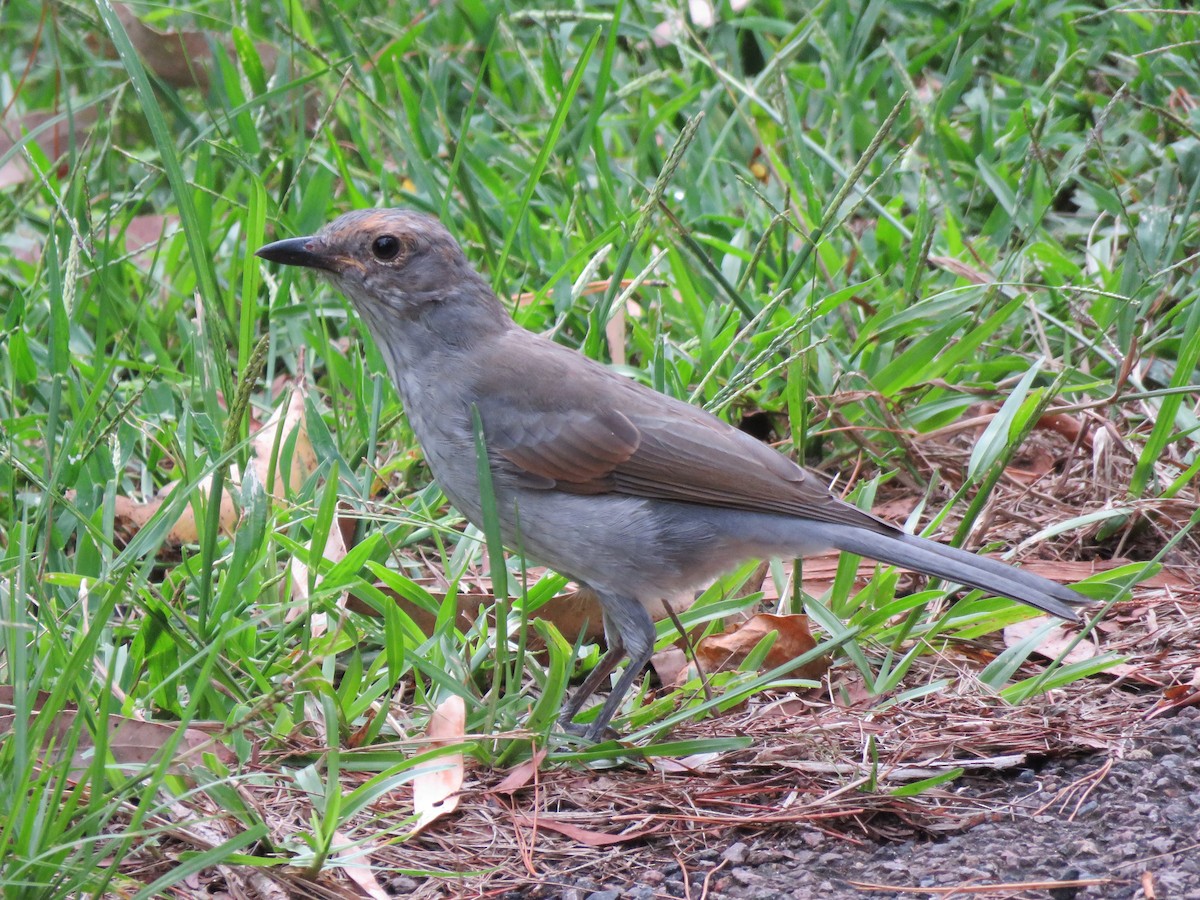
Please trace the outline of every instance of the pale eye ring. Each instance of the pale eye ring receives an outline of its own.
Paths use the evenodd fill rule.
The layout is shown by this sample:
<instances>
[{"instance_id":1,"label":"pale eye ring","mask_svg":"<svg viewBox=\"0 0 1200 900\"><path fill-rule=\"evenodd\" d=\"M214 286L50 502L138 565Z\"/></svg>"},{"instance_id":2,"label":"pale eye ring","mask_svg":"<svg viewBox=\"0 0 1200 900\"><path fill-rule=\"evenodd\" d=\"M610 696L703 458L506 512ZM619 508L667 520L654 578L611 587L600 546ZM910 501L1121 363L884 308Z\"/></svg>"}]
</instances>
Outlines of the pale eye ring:
<instances>
[{"instance_id":1,"label":"pale eye ring","mask_svg":"<svg viewBox=\"0 0 1200 900\"><path fill-rule=\"evenodd\" d=\"M400 254L401 244L397 236L386 234L375 238L371 246L372 254L379 260L385 262L391 261Z\"/></svg>"}]
</instances>

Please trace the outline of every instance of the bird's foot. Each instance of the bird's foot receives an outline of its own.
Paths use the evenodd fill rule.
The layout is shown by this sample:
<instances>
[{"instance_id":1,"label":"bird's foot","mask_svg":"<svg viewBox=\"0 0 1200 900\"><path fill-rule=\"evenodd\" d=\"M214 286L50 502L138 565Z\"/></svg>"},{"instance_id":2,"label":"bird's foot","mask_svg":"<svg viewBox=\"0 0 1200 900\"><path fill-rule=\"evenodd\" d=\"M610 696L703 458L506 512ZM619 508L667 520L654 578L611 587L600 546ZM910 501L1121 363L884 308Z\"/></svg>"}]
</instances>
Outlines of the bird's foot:
<instances>
[{"instance_id":1,"label":"bird's foot","mask_svg":"<svg viewBox=\"0 0 1200 900\"><path fill-rule=\"evenodd\" d=\"M560 719L558 724L561 732L573 738L582 740L593 744L597 744L620 739L621 735L615 730L606 724L595 723L587 724L577 723L573 721Z\"/></svg>"}]
</instances>

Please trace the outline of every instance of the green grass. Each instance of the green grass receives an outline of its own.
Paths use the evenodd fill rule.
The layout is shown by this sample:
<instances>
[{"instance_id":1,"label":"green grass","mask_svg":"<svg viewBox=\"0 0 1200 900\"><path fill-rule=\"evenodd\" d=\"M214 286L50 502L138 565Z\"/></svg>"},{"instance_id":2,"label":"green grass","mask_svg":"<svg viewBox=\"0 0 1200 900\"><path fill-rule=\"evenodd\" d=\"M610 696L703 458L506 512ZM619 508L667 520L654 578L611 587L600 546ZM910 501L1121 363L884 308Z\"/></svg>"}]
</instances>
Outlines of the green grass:
<instances>
[{"instance_id":1,"label":"green grass","mask_svg":"<svg viewBox=\"0 0 1200 900\"><path fill-rule=\"evenodd\" d=\"M508 558L509 641L486 616L461 628L454 604L488 554L431 486L383 367L341 298L303 272L264 270L252 254L268 238L306 234L350 207L405 204L439 215L504 297L533 296L514 310L520 323L608 361L605 325L627 302L621 279L640 281L624 320L629 376L733 419L763 409L787 453L833 472L861 468L860 501L893 484L926 494L918 529L946 518L964 539L1044 411L1067 407L1120 439L1067 504L1072 553L1150 560L1196 511L1200 332L1200 147L1198 15L1065 2L754 4L701 30L678 18L675 5L628 2L526 9L476 3L133 6L147 25L211 34L206 89L168 85L147 65L112 6L9 0L0 19L0 84L11 124L36 111L59 120L0 153L0 169L23 160L29 176L0 191L0 684L13 685L16 715L0 741L0 857L6 896L60 896L166 885L235 853L320 868L334 833L378 788L332 802L350 759L393 786L410 778L418 756L346 750L419 733L433 704L453 692L465 697L476 759L506 764L530 753L530 738L487 738L526 725L544 737L575 663L596 653L532 620L550 653L530 653L522 625L562 580L522 583L522 559ZM1024 613L976 598L944 611L933 595L897 599L889 572L856 592L845 566L831 595L808 603L817 624L879 694L899 688L917 655L949 638L986 636ZM162 763L122 770L106 764L105 714L218 723L237 763L210 762L191 783ZM260 484L232 477L248 465L250 428L280 402L269 386L284 375L310 380L304 416L319 468L274 503ZM235 789L252 749L275 750L299 737L315 753L300 784L315 811L306 850L272 844L260 815ZM166 834L170 798L210 797L245 827L182 865L131 876L126 855ZM937 476L911 437L958 423L978 403L1009 399L986 432ZM666 729L730 702L730 697L631 707L622 724L647 748L666 739ZM1027 647L990 666L984 680L1016 698L1090 674L1094 665L1016 681ZM143 499L176 481L159 514L131 533L122 529L118 498ZM725 585L684 616L714 628L737 607ZM321 561L328 534L348 521L358 542L343 563ZM164 215L170 226L140 254L126 244L133 225ZM294 617L293 558L323 575ZM1094 596L1112 598L1153 566L1095 578ZM189 503L199 511L197 537L176 547L167 532ZM429 635L375 585L381 581L435 618ZM728 692L758 692L785 673L732 678ZM44 746L93 745L79 770ZM234 496L238 528L218 528L218 493ZM347 590L379 613L373 618L339 610ZM69 707L84 711L65 735L53 723ZM450 588L422 587L428 559ZM275 465L288 472L295 447L284 442ZM319 612L332 617L323 634L307 624ZM674 37L656 42L655 29L673 21ZM405 719L385 716L400 695Z\"/></svg>"}]
</instances>

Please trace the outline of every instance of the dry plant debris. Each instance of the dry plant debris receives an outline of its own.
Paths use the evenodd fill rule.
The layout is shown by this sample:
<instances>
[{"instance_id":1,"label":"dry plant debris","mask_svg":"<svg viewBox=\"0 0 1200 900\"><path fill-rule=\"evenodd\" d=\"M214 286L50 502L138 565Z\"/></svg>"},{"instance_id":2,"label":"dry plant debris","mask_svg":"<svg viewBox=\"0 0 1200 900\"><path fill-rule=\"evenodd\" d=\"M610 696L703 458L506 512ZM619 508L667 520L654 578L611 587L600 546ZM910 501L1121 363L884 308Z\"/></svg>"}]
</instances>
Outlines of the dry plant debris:
<instances>
[{"instance_id":1,"label":"dry plant debris","mask_svg":"<svg viewBox=\"0 0 1200 900\"><path fill-rule=\"evenodd\" d=\"M957 769L979 772L1015 768L1035 759L1103 750L1119 758L1143 721L1161 712L1172 688L1184 686L1191 703L1199 703L1200 592L1165 592L1117 610L1119 629L1103 633L1120 645L1157 646L1135 672L1097 676L1013 708L972 680L970 655L948 652L919 659L900 690L946 680L946 689L900 703L861 700L857 673L843 663L833 670L831 695L782 693L675 732L678 739L743 735L754 739L745 750L656 764L653 758L603 771L546 765L543 752L508 773L467 765L459 791L439 794L457 800L457 811L444 810L414 833L412 795L396 791L381 797L339 832L338 846L350 869L330 864L311 880L294 868L206 873L205 879L237 879L249 896L270 896L265 884L251 889L250 877L294 897L382 896L388 873L430 873L434 878L399 876L412 897L464 896L527 889L584 871L594 878L646 878L644 858L687 860L705 849L728 845L732 833L757 833L800 825L853 841L906 839L917 833L956 832L1006 812L1002 801L935 786L909 797L896 788ZM306 798L281 772L280 755L258 757L237 789L270 825L272 846L289 847L310 824ZM195 824L224 833L237 831L237 821L199 801L191 809L177 803L175 821L162 821L166 842L131 858L130 864L165 871L177 851L213 843ZM367 775L342 772L342 790L347 794L366 780ZM284 751L310 755L321 747L298 741Z\"/></svg>"},{"instance_id":2,"label":"dry plant debris","mask_svg":"<svg viewBox=\"0 0 1200 900\"><path fill-rule=\"evenodd\" d=\"M336 833L330 862L315 875L288 866L244 872L225 866L188 882L255 896L374 897L400 892L419 898L525 891L577 873L652 880L653 873L634 871L646 858L689 860L702 850L727 845L731 832L753 833L802 826L856 842L962 830L1005 811L1001 801L932 786L910 795L905 788L921 780L1014 768L1039 759L1102 750L1119 757L1142 722L1200 702L1200 587L1191 538L1165 568L1115 608L1068 661L1106 652L1128 657L1104 673L1013 707L987 691L972 674L1004 648L999 638L951 646L919 659L896 692L944 682L939 690L899 702L870 695L858 672L844 660L831 671L827 695L788 692L762 696L732 712L675 730L674 739L744 736L753 740L745 750L680 759L643 759L603 771L547 765L544 750L507 773L452 761L415 785L415 793L386 793ZM1060 414L1046 418L996 491L995 507L1007 516L984 516L980 539L1016 541L1064 515L1115 507L1132 458L1089 421ZM283 773L284 758L319 756L326 742L296 735L287 745L256 756L238 790L269 824L269 845L286 849L311 827L309 800ZM238 822L198 799L192 808L177 803L161 821L165 842L131 858L130 864L161 875L183 849L203 849L238 831ZM783 625L790 658L812 646L803 617L756 617L701 641L697 653L710 672L754 649L764 633L755 624ZM1139 556L1181 526L1196 504L1184 501L1139 507L1140 529L1126 528L1114 549ZM952 485L970 455L970 428L921 439L914 453ZM1050 559L1050 547L1063 554L1061 543L1047 543L1027 566L1049 577L1076 580L1126 563L1124 559ZM291 386L291 401L256 438L260 466L277 430L303 429L302 386ZM471 620L492 599L490 578L472 572L458 584ZM831 584L839 560L831 555L804 561L804 589L819 594ZM902 488L889 493L875 511L894 519L904 519L920 499ZM461 711L445 720L450 731L428 735L436 747L463 737ZM560 631L578 634L579 598L567 596ZM1070 632L1050 634L1038 652L1052 657L1066 646ZM1019 643L1041 619L1006 628L1004 643ZM342 771L342 791L350 793L369 776ZM447 586L435 571L421 582L432 594ZM387 874L430 873L424 880L401 874L402 886L389 883ZM779 599L770 580L762 585L765 604ZM859 574L869 575L875 565L864 561ZM1091 545L1094 532L1072 538ZM369 614L350 597L348 608ZM417 547L411 560L427 564Z\"/></svg>"}]
</instances>

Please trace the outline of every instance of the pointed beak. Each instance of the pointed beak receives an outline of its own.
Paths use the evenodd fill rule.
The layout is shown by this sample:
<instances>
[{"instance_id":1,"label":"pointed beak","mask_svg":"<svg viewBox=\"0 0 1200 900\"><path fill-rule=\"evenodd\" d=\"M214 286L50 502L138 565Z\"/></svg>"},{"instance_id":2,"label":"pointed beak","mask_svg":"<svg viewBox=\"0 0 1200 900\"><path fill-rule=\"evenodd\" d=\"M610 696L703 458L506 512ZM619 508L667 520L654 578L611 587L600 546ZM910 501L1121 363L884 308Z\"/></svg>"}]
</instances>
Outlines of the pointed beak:
<instances>
[{"instance_id":1,"label":"pointed beak","mask_svg":"<svg viewBox=\"0 0 1200 900\"><path fill-rule=\"evenodd\" d=\"M332 256L322 253L316 240L312 236L287 239L274 242L257 249L255 255L268 261L285 265L298 266L330 271L337 271L337 260Z\"/></svg>"}]
</instances>

